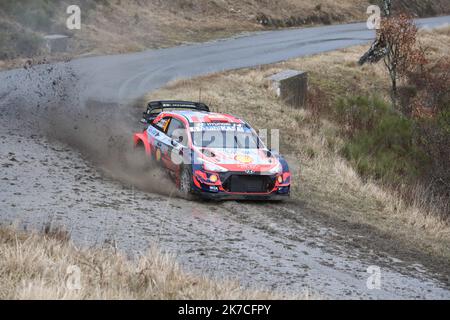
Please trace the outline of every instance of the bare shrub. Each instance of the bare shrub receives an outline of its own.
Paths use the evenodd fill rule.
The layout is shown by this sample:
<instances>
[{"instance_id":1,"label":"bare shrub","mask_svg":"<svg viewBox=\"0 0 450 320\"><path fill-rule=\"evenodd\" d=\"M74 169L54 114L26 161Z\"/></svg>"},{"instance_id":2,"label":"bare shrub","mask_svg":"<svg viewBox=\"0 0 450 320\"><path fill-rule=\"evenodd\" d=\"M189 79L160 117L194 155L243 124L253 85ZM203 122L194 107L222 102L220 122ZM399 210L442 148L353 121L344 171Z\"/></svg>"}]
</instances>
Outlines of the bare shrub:
<instances>
[{"instance_id":1,"label":"bare shrub","mask_svg":"<svg viewBox=\"0 0 450 320\"><path fill-rule=\"evenodd\" d=\"M409 71L407 74L408 83L417 89L417 94L412 104L413 114L414 116L419 117L424 114L435 114L441 111L450 100L450 57L444 57L433 63L429 63L413 70Z\"/></svg>"},{"instance_id":2,"label":"bare shrub","mask_svg":"<svg viewBox=\"0 0 450 320\"><path fill-rule=\"evenodd\" d=\"M365 54L360 60L361 65L367 62L376 63L382 60L390 78L391 86L391 96L392 104L397 108L398 90L398 84L400 80L404 79L409 72L426 63L424 52L417 44L418 29L411 15L404 14L396 15L385 17L381 20L381 26L377 34L377 39L368 53Z\"/></svg>"}]
</instances>

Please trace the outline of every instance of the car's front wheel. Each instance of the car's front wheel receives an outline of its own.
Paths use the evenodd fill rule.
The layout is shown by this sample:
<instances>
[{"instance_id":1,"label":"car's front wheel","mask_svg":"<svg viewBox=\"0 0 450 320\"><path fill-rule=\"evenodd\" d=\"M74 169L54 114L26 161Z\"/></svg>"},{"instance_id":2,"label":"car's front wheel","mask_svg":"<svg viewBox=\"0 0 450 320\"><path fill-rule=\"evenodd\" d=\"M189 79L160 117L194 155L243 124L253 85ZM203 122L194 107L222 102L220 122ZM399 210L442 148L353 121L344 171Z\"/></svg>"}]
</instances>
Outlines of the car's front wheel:
<instances>
[{"instance_id":1,"label":"car's front wheel","mask_svg":"<svg viewBox=\"0 0 450 320\"><path fill-rule=\"evenodd\" d=\"M136 145L134 150L135 154L135 160L138 163L133 166L137 168L138 168L144 171L148 171L151 167L152 165L152 161L148 154L147 154L144 146L143 143L140 143Z\"/></svg>"},{"instance_id":2,"label":"car's front wheel","mask_svg":"<svg viewBox=\"0 0 450 320\"><path fill-rule=\"evenodd\" d=\"M180 173L179 190L184 198L188 199L192 199L193 195L193 180L192 171L191 167L187 166L183 166Z\"/></svg>"}]
</instances>

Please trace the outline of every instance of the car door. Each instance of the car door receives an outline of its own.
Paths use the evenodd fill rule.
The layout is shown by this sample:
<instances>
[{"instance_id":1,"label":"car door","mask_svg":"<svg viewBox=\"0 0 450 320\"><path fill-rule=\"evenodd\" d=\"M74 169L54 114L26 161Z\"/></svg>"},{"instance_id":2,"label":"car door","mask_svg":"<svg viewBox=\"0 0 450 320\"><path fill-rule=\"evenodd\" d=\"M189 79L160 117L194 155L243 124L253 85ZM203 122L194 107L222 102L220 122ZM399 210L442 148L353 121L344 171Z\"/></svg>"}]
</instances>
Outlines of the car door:
<instances>
[{"instance_id":1,"label":"car door","mask_svg":"<svg viewBox=\"0 0 450 320\"><path fill-rule=\"evenodd\" d=\"M161 163L165 166L164 155L170 151L169 146L171 143L171 139L167 135L167 130L171 120L170 115L159 120L154 123L148 128L148 132L149 140L156 162Z\"/></svg>"},{"instance_id":2,"label":"car door","mask_svg":"<svg viewBox=\"0 0 450 320\"><path fill-rule=\"evenodd\" d=\"M165 154L163 160L165 162L165 166L171 170L176 172L181 164L184 153L187 148L188 142L186 127L182 121L176 118L172 118L168 126L166 134L170 141L168 147L168 154Z\"/></svg>"}]
</instances>

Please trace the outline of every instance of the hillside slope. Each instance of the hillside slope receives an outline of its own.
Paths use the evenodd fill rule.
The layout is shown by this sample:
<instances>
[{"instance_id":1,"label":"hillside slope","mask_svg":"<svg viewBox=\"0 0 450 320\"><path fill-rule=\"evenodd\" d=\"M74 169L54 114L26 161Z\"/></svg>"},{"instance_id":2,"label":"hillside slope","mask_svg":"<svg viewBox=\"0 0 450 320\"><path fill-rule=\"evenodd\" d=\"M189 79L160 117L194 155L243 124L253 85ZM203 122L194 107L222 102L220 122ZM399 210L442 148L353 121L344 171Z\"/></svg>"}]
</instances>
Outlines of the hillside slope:
<instances>
[{"instance_id":1,"label":"hillside slope","mask_svg":"<svg viewBox=\"0 0 450 320\"><path fill-rule=\"evenodd\" d=\"M42 57L47 55L42 38L43 34L60 33L71 35L70 53L62 56L69 57L76 55L118 53L143 50L149 48L165 47L188 42L203 41L223 37L242 32L284 27L337 23L363 20L367 17L366 9L370 2L378 1L356 0L335 1L329 0L278 0L274 1L262 0L239 1L235 0L135 0L131 1L111 0L96 1L92 0L80 0L82 12L82 30L70 33L65 27L67 1L22 0L11 2L7 0L0 0L0 61L18 58ZM419 16L427 16L444 14L450 12L450 0L424 1L399 1L395 5L398 10L408 10Z\"/></svg>"}]
</instances>

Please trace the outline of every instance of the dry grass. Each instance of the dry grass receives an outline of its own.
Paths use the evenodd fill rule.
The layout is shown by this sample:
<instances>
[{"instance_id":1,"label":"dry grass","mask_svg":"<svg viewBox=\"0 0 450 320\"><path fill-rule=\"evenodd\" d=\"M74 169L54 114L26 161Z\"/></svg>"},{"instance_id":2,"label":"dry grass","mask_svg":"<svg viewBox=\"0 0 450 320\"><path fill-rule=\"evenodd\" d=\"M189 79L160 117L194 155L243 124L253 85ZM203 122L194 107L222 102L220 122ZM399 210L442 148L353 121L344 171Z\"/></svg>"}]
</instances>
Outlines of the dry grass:
<instances>
[{"instance_id":1,"label":"dry grass","mask_svg":"<svg viewBox=\"0 0 450 320\"><path fill-rule=\"evenodd\" d=\"M205 277L189 275L182 270L172 255L161 253L157 248L152 248L147 255L133 261L111 249L78 249L60 232L45 235L33 233L26 234L11 228L0 227L0 299L156 299L302 299L311 298L308 294L298 296L268 292L260 290L242 289L237 282L222 280L216 281ZM67 284L76 284L73 280L72 266L77 266L80 270L81 290Z\"/></svg>"},{"instance_id":2,"label":"dry grass","mask_svg":"<svg viewBox=\"0 0 450 320\"><path fill-rule=\"evenodd\" d=\"M309 111L292 109L282 104L269 89L266 77L286 68L309 71L311 84L322 89L329 93L330 99L348 94L377 94L388 98L388 81L383 69L379 66L369 66L359 67L356 62L367 47L360 46L344 50L293 60L275 65L205 76L192 80L178 80L164 88L148 95L145 100L176 99L198 100L199 90L202 89L202 99L211 106L214 111L232 113L249 121L256 128L281 129L281 150L288 158L294 175L293 198L304 203L312 209L355 224L368 225L380 231L402 239L412 247L427 253L450 259L450 226L441 219L437 213L438 207L429 206L421 190L417 191L416 201L412 204L404 202L399 195L371 181L363 180L354 169L340 154L343 142L339 136L339 127L325 119L316 120ZM435 33L423 33L422 41L432 46L433 51L444 55L449 49L449 28ZM439 48L433 47L434 42Z\"/></svg>"},{"instance_id":3,"label":"dry grass","mask_svg":"<svg viewBox=\"0 0 450 320\"><path fill-rule=\"evenodd\" d=\"M424 30L420 31L420 44L425 48L427 53L431 59L437 59L441 57L446 57L450 56L450 45L449 47L450 39L450 27L443 27L436 30Z\"/></svg>"}]
</instances>

